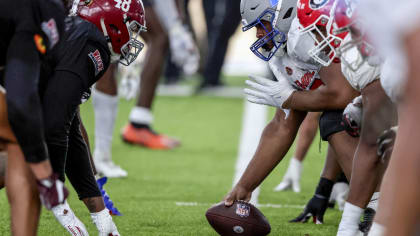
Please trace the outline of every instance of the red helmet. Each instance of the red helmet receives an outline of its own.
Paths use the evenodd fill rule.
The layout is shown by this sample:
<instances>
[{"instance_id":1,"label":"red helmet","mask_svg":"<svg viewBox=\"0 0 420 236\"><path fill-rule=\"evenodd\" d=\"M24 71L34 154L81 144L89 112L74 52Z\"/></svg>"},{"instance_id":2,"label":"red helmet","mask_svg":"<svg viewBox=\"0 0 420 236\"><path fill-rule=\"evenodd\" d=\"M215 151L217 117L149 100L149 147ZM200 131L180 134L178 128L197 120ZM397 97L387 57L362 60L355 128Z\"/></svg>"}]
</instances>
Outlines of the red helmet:
<instances>
[{"instance_id":1,"label":"red helmet","mask_svg":"<svg viewBox=\"0 0 420 236\"><path fill-rule=\"evenodd\" d=\"M373 47L368 39L364 29L362 21L357 16L357 9L358 1L354 0L337 0L338 2L337 7L334 14L333 30L333 34L336 35L342 34L347 32L351 34L351 39L344 43L338 50L339 55L343 55L346 51L350 50L355 47L357 48L359 52L363 59L351 62L346 60L346 58L341 58L351 70L355 71L359 69L362 64L366 61L368 57L374 56L375 52Z\"/></svg>"},{"instance_id":2,"label":"red helmet","mask_svg":"<svg viewBox=\"0 0 420 236\"><path fill-rule=\"evenodd\" d=\"M82 18L96 25L102 31L106 38L113 58L118 58L120 63L127 66L134 61L145 45L139 41L139 35L142 31L146 31L146 26L144 8L141 0L80 0L74 0L73 9L77 6L77 14Z\"/></svg>"},{"instance_id":3,"label":"red helmet","mask_svg":"<svg viewBox=\"0 0 420 236\"><path fill-rule=\"evenodd\" d=\"M308 33L315 40L315 45L308 53L314 60L324 66L328 66L334 61L338 62L336 48L338 48L343 40L346 36L348 32L341 33L337 35L333 34L333 29L332 25L333 21L333 16L337 2L336 0L299 0L297 4L297 16L299 20L302 33Z\"/></svg>"}]
</instances>

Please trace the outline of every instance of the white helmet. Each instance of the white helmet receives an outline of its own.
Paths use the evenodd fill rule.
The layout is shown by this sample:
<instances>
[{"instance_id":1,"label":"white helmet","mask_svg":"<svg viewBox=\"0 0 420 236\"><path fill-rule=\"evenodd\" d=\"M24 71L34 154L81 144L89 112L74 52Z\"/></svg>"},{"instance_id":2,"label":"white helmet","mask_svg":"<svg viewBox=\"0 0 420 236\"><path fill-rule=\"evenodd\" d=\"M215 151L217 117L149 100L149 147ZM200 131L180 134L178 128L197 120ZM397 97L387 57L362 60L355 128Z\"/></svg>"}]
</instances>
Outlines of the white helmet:
<instances>
[{"instance_id":1,"label":"white helmet","mask_svg":"<svg viewBox=\"0 0 420 236\"><path fill-rule=\"evenodd\" d=\"M296 17L296 8L297 0L241 0L240 8L243 26L242 30L246 31L260 24L266 31L266 36L255 41L250 48L253 53L263 60L268 61L276 52L280 48L284 48L287 38L287 32L289 31L292 20ZM262 47L270 41L274 42L274 48L269 52L264 52ZM269 31L263 26L262 20L270 22L273 30Z\"/></svg>"}]
</instances>

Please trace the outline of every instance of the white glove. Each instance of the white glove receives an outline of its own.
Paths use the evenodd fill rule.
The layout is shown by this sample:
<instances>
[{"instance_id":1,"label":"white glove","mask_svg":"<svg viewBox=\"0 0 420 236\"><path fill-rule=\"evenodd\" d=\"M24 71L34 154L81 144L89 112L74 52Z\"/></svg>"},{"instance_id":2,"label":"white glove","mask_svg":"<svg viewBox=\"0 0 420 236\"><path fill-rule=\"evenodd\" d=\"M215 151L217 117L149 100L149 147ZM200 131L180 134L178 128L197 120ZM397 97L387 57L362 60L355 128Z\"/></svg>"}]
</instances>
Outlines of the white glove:
<instances>
[{"instance_id":1,"label":"white glove","mask_svg":"<svg viewBox=\"0 0 420 236\"><path fill-rule=\"evenodd\" d=\"M283 109L283 105L285 101L289 98L295 90L286 79L282 77L278 78L278 81L273 81L269 79L257 76L252 76L252 75L248 77L253 80L246 80L246 84L252 87L244 89L244 93L249 96L247 96L247 100L254 103L272 106Z\"/></svg>"},{"instance_id":2,"label":"white glove","mask_svg":"<svg viewBox=\"0 0 420 236\"><path fill-rule=\"evenodd\" d=\"M118 90L119 95L127 100L130 100L136 97L137 92L139 88L140 81L141 65L137 59L135 62L128 66L123 66L119 67L119 71L121 80L119 86L119 92Z\"/></svg>"},{"instance_id":3,"label":"white glove","mask_svg":"<svg viewBox=\"0 0 420 236\"><path fill-rule=\"evenodd\" d=\"M99 234L99 236L120 236L120 235L114 222L113 221L108 209L106 207L105 209L99 212L95 213L91 213L91 217L94 223L98 230Z\"/></svg>"},{"instance_id":4,"label":"white glove","mask_svg":"<svg viewBox=\"0 0 420 236\"><path fill-rule=\"evenodd\" d=\"M362 119L363 115L363 111L362 96L357 96L359 97L354 98L352 102L348 104L343 112L343 119L346 130L351 136L355 137L359 137L361 129Z\"/></svg>"},{"instance_id":5,"label":"white glove","mask_svg":"<svg viewBox=\"0 0 420 236\"><path fill-rule=\"evenodd\" d=\"M173 63L182 68L184 73L188 75L194 74L198 70L200 57L199 52L191 34L187 28L179 22L169 29L169 38L171 54L172 58L171 59Z\"/></svg>"}]
</instances>

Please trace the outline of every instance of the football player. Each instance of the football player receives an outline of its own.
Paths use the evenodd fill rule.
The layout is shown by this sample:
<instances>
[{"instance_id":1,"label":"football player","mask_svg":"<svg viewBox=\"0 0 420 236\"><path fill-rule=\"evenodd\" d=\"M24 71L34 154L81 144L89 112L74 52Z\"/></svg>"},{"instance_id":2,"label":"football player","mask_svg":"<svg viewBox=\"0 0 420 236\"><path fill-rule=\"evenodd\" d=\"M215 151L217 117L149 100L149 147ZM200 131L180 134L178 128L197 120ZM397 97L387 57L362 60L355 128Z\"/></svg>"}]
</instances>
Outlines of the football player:
<instances>
[{"instance_id":1,"label":"football player","mask_svg":"<svg viewBox=\"0 0 420 236\"><path fill-rule=\"evenodd\" d=\"M392 100L398 104L399 112L399 128L391 158L381 186L381 197L377 214L369 235L414 235L419 233L418 229L419 209L418 199L420 195L419 190L416 186L419 179L419 173L418 169L419 163L417 142L418 130L418 112L417 108L419 103L418 93L419 83L419 77L417 71L419 60L420 22L419 13L420 1L401 1L397 3L389 1L374 1L369 0L361 2L360 15L362 19L369 19L369 24L364 24L368 29L368 33L378 53L385 59L381 81L383 87ZM374 10L375 17L370 16Z\"/></svg>"},{"instance_id":2,"label":"football player","mask_svg":"<svg viewBox=\"0 0 420 236\"><path fill-rule=\"evenodd\" d=\"M307 53L315 43L311 37L303 34L298 30L299 22L295 17L296 7L296 1L282 1L281 6L271 1L241 1L244 30L256 27L258 40L251 46L251 50L259 57L269 61L269 65L276 77L277 81L273 81L259 77L251 77L256 81L246 81L251 88L245 90L249 101L261 104L274 106L279 108L274 119L268 125L264 131L257 151L241 179L225 199L225 205L231 205L234 200L249 200L252 190L258 186L283 157L292 144L299 126L308 111L327 111L320 117L320 127L322 139L329 141L330 145L325 167L315 194L305 210L306 211L293 221L302 221L307 220L309 215L317 216L316 223L322 223L323 212L326 209L334 182L342 168L346 176L350 177L352 159L357 140L348 135L341 124L342 109L358 94L342 76L339 64L333 64L322 69L318 75L321 64L314 61ZM285 108L292 110L286 110L286 114L281 110ZM288 33L287 38L284 32Z\"/></svg>"},{"instance_id":3,"label":"football player","mask_svg":"<svg viewBox=\"0 0 420 236\"><path fill-rule=\"evenodd\" d=\"M39 81L41 64L57 45L63 36L65 11L62 1L48 0L44 1L32 0L16 0L10 1L6 0L0 2L0 21L2 25L0 32L0 83L5 89L0 86L0 149L6 149L9 157L6 177L7 194L11 207L11 231L13 235L36 235L40 211L40 200L48 210L61 203L67 198L68 192L61 181L53 174L46 145L43 126L41 101L37 87Z\"/></svg>"},{"instance_id":4,"label":"football player","mask_svg":"<svg viewBox=\"0 0 420 236\"><path fill-rule=\"evenodd\" d=\"M146 10L146 19L149 25L148 31L141 34L149 48L141 73L135 68L128 70L131 76L135 80L141 77L141 83L138 100L136 106L131 110L129 118L130 122L123 128L122 135L124 141L153 149L172 149L179 146L180 142L173 138L154 132L151 127L154 119L151 110L157 84L161 74L162 67L168 47L168 36L172 56L175 63L183 68L184 72L190 74L195 72L198 67L199 55L191 35L182 24L173 1L157 0L149 0L144 1ZM95 127L95 144L94 159L99 173L109 177L123 177L127 176L127 172L112 162L111 155L111 147L113 130L118 106L117 87L117 82L114 75L116 69L111 66L110 71L97 84L93 92L93 101L95 113L95 123L100 125ZM132 97L137 89L138 83L132 83L124 81L124 83L131 84L131 89L123 89L127 94L122 95Z\"/></svg>"}]
</instances>

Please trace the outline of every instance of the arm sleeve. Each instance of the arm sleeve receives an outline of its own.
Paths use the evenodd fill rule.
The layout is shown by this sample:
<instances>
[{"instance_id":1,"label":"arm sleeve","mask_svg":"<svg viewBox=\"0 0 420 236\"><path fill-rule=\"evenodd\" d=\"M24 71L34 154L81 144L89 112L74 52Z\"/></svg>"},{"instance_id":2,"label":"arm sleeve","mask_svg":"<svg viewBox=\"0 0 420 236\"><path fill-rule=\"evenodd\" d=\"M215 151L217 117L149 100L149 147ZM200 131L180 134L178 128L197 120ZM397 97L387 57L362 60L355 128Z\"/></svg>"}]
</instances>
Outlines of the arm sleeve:
<instances>
[{"instance_id":1,"label":"arm sleeve","mask_svg":"<svg viewBox=\"0 0 420 236\"><path fill-rule=\"evenodd\" d=\"M154 2L153 7L158 16L160 21L165 28L169 31L172 27L173 28L176 23L180 23L180 17L175 4L175 0L154 0Z\"/></svg>"},{"instance_id":2,"label":"arm sleeve","mask_svg":"<svg viewBox=\"0 0 420 236\"><path fill-rule=\"evenodd\" d=\"M13 131L22 149L27 161L35 163L40 162L48 158L48 154L44 137L43 122L40 98L38 94L38 86L41 62L34 40L34 34L27 32L17 32L12 39L8 49L5 76L5 81L6 95L8 110L8 117Z\"/></svg>"}]
</instances>

